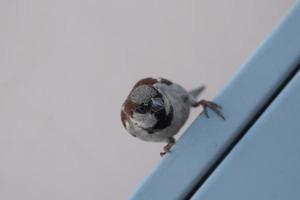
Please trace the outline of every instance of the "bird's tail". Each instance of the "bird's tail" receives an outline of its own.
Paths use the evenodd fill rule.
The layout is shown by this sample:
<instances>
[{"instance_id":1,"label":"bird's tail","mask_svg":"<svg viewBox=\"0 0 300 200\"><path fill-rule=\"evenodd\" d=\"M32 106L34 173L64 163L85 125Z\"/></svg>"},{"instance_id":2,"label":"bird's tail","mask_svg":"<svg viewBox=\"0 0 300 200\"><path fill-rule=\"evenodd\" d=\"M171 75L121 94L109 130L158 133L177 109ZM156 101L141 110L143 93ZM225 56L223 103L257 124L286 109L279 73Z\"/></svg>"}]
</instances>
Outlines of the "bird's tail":
<instances>
[{"instance_id":1,"label":"bird's tail","mask_svg":"<svg viewBox=\"0 0 300 200\"><path fill-rule=\"evenodd\" d=\"M190 91L189 92L189 93L192 97L196 99L204 90L205 89L205 85L203 85Z\"/></svg>"}]
</instances>

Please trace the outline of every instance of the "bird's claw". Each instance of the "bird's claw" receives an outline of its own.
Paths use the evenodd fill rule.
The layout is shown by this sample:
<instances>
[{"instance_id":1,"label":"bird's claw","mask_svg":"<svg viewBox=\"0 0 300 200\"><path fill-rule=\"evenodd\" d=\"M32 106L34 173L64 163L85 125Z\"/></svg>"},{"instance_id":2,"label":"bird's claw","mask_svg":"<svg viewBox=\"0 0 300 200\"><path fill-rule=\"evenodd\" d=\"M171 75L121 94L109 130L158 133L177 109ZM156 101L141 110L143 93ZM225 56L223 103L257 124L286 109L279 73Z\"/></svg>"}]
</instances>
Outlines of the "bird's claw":
<instances>
[{"instance_id":1,"label":"bird's claw","mask_svg":"<svg viewBox=\"0 0 300 200\"><path fill-rule=\"evenodd\" d=\"M171 152L171 147L175 144L173 143L169 143L163 147L163 150L160 154L161 158L162 157L167 153Z\"/></svg>"},{"instance_id":2,"label":"bird's claw","mask_svg":"<svg viewBox=\"0 0 300 200\"><path fill-rule=\"evenodd\" d=\"M208 111L207 113L207 108L209 108L213 111L224 120L225 120L225 118L220 110L221 109L223 108L219 105L213 102L204 100L200 100L202 101L198 102L198 105L202 105L203 107L203 111L206 117L209 118Z\"/></svg>"}]
</instances>

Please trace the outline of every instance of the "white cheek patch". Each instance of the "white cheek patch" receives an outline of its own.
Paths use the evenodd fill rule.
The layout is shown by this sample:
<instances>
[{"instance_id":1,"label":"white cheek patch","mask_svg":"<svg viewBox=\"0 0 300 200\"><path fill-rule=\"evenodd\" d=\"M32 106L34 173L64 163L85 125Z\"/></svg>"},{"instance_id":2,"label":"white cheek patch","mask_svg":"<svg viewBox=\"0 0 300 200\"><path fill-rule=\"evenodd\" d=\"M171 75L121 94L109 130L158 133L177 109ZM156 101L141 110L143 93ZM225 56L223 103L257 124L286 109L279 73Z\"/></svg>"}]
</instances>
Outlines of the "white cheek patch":
<instances>
[{"instance_id":1,"label":"white cheek patch","mask_svg":"<svg viewBox=\"0 0 300 200\"><path fill-rule=\"evenodd\" d=\"M150 114L149 113L145 114L134 113L133 116L133 120L132 118L133 123L142 128L150 128L154 126L157 122L156 117L155 119L154 115Z\"/></svg>"},{"instance_id":2,"label":"white cheek patch","mask_svg":"<svg viewBox=\"0 0 300 200\"><path fill-rule=\"evenodd\" d=\"M128 130L129 129L129 125L130 126L128 121L125 121L125 126Z\"/></svg>"}]
</instances>

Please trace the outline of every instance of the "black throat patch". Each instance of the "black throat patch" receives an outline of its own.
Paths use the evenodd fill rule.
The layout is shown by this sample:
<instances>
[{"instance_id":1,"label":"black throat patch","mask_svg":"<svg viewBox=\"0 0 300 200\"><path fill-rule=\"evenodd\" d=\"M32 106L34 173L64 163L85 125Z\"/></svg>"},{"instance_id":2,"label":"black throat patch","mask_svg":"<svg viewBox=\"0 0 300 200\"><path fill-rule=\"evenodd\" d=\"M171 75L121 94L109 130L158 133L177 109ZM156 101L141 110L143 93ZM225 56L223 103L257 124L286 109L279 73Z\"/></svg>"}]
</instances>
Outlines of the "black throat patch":
<instances>
[{"instance_id":1,"label":"black throat patch","mask_svg":"<svg viewBox=\"0 0 300 200\"><path fill-rule=\"evenodd\" d=\"M144 129L145 130L150 134L152 134L156 132L160 131L170 126L173 118L174 111L172 106L170 107L170 111L167 115L166 112L166 110L164 109L154 114L155 117L157 121L155 125L152 127Z\"/></svg>"}]
</instances>

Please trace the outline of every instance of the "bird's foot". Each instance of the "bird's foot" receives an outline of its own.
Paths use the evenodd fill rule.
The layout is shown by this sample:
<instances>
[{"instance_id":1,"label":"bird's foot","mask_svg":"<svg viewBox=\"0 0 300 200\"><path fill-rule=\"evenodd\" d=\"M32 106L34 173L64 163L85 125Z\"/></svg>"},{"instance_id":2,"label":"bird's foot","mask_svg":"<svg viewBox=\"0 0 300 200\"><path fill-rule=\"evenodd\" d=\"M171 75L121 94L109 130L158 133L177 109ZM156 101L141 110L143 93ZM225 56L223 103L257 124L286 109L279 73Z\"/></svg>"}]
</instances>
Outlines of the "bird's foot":
<instances>
[{"instance_id":1,"label":"bird's foot","mask_svg":"<svg viewBox=\"0 0 300 200\"><path fill-rule=\"evenodd\" d=\"M202 101L197 102L196 106L202 105L203 107L203 111L206 117L209 118L208 111L207 113L207 108L210 108L212 110L219 116L224 120L225 120L225 118L220 110L223 108L219 105L213 102L204 100L200 100Z\"/></svg>"},{"instance_id":2,"label":"bird's foot","mask_svg":"<svg viewBox=\"0 0 300 200\"><path fill-rule=\"evenodd\" d=\"M163 148L163 152L160 153L161 158L162 157L167 153L171 151L171 147L175 144L175 140L170 141L167 145L166 144Z\"/></svg>"}]
</instances>

